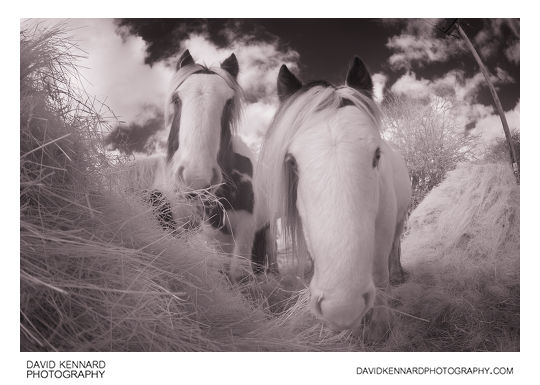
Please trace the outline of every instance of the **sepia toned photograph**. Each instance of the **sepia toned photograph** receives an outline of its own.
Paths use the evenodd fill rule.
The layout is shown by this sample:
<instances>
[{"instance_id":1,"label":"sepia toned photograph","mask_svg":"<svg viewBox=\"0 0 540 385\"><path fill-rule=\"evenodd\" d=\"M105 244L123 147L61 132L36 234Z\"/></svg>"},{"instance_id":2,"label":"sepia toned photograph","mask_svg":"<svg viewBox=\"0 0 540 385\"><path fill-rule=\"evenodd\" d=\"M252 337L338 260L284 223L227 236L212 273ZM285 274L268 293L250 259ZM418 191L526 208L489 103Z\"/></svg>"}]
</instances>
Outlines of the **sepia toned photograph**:
<instances>
[{"instance_id":1,"label":"sepia toned photograph","mask_svg":"<svg viewBox=\"0 0 540 385\"><path fill-rule=\"evenodd\" d=\"M20 19L20 352L520 352L520 19L467 18L451 19L371 19L363 18L95 19Z\"/></svg>"}]
</instances>

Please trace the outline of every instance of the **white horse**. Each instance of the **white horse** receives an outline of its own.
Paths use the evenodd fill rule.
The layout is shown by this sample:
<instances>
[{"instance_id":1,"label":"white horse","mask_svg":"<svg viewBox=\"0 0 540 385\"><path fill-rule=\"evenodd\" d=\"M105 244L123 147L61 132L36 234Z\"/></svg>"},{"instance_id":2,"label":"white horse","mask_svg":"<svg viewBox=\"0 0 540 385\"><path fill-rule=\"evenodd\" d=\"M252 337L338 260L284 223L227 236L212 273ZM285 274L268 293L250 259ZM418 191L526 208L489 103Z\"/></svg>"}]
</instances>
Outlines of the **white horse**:
<instances>
[{"instance_id":1,"label":"white horse","mask_svg":"<svg viewBox=\"0 0 540 385\"><path fill-rule=\"evenodd\" d=\"M294 254L300 259L311 258L315 267L310 284L312 312L335 329L358 331L364 317L370 311L371 329L376 335L386 331L390 315L385 294L389 287L389 268L401 269L399 258L399 245L411 192L410 182L404 161L380 136L380 111L372 99L372 80L363 63L356 57L348 72L345 86L335 87L325 82L315 82L304 85L283 65L280 70L277 83L281 104L268 131L262 148L254 183L256 191L265 192L265 199L259 200L259 216L267 215L266 222L272 223L281 218L286 239L292 241ZM266 221L259 217L259 224Z\"/></svg>"},{"instance_id":2,"label":"white horse","mask_svg":"<svg viewBox=\"0 0 540 385\"><path fill-rule=\"evenodd\" d=\"M238 61L233 53L219 67L211 68L195 63L190 53L187 49L180 57L167 96L165 110L165 124L169 131L166 160L160 180L171 187L173 191L184 195L193 200L194 204L212 195L210 202L206 199L204 206L205 219L216 229L216 235L224 244L223 251L232 252L233 258L230 267L230 273L235 279L240 274L238 257L253 259L254 272L263 272L265 264L269 268L265 253L266 247L260 243L266 240L266 230L256 234L254 214L255 195L252 186L253 168L252 153L236 133L242 103L242 91L236 79L239 71ZM163 204L163 195L157 191L150 198L151 203L160 204L163 209L157 216L164 228L170 227L168 223L173 220L170 207Z\"/></svg>"}]
</instances>

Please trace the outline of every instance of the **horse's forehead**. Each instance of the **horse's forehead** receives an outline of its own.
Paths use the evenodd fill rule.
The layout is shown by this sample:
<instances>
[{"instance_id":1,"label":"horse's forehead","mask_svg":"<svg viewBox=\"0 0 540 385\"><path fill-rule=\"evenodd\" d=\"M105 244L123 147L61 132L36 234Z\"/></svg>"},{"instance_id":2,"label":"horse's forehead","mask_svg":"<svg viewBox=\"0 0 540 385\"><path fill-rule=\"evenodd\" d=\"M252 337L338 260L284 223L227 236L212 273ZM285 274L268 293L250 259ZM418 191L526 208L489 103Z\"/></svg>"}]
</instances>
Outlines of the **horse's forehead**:
<instances>
[{"instance_id":1,"label":"horse's forehead","mask_svg":"<svg viewBox=\"0 0 540 385\"><path fill-rule=\"evenodd\" d=\"M348 145L352 144L359 147L370 147L377 146L381 139L377 126L373 121L370 116L354 107L336 109L336 112L323 111L315 114L311 117L307 119L294 137L290 147L291 152L295 152L308 153L315 148L322 150L332 147L338 147L342 145Z\"/></svg>"},{"instance_id":2,"label":"horse's forehead","mask_svg":"<svg viewBox=\"0 0 540 385\"><path fill-rule=\"evenodd\" d=\"M337 110L337 114L335 116L335 125L339 127L352 127L360 136L368 138L380 138L379 125L372 114L366 110L352 106L346 106Z\"/></svg>"},{"instance_id":3,"label":"horse's forehead","mask_svg":"<svg viewBox=\"0 0 540 385\"><path fill-rule=\"evenodd\" d=\"M229 98L234 96L234 91L221 76L214 74L193 74L184 81L177 89L180 94L186 96L204 95L216 97L222 97Z\"/></svg>"}]
</instances>

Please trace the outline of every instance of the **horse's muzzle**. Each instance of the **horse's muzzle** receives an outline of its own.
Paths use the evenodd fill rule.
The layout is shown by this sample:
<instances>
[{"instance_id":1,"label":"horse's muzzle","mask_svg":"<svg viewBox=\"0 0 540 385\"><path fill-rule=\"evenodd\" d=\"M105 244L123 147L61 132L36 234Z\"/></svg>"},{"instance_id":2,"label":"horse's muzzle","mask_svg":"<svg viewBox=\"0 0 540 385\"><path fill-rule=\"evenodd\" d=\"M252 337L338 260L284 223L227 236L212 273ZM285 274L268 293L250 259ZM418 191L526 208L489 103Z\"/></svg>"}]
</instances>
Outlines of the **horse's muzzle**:
<instances>
[{"instance_id":1,"label":"horse's muzzle","mask_svg":"<svg viewBox=\"0 0 540 385\"><path fill-rule=\"evenodd\" d=\"M353 330L359 327L365 314L373 307L375 296L375 289L373 288L362 294L354 295L328 297L321 293L312 296L312 311L317 317L323 319L332 329L341 330Z\"/></svg>"},{"instance_id":2,"label":"horse's muzzle","mask_svg":"<svg viewBox=\"0 0 540 385\"><path fill-rule=\"evenodd\" d=\"M212 186L218 185L221 181L221 174L217 168L213 166L211 173L206 173L199 170L193 171L182 166L177 170L177 177L181 184L187 188L191 190L211 190Z\"/></svg>"}]
</instances>

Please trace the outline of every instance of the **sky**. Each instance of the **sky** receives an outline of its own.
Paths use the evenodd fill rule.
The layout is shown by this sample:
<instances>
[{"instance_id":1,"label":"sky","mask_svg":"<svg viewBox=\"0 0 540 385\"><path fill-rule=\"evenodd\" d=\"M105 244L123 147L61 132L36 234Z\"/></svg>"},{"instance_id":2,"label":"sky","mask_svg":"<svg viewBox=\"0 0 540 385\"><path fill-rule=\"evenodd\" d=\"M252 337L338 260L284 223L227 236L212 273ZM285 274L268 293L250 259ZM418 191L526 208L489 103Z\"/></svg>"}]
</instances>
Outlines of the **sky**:
<instances>
[{"instance_id":1,"label":"sky","mask_svg":"<svg viewBox=\"0 0 540 385\"><path fill-rule=\"evenodd\" d=\"M279 67L285 63L302 81L325 80L337 85L343 84L349 64L355 55L363 59L373 76L376 101L381 102L390 93L422 98L450 97L460 105L458 126L480 136L479 140L487 144L504 135L500 121L493 108L491 97L476 63L461 39L443 35L439 30L442 24L436 19L119 19L74 19L65 21L86 57L82 62L87 91L106 103L123 123L110 141L113 147L127 134L130 140L127 151L148 152L156 150L168 137L161 118L165 91L172 74L176 59L187 47L196 61L210 65L217 65L234 51L240 63L239 82L246 94L243 119L238 132L255 151L277 107L276 80ZM520 102L520 19L461 19L461 25L479 52L491 73L511 129L519 130Z\"/></svg>"}]
</instances>

